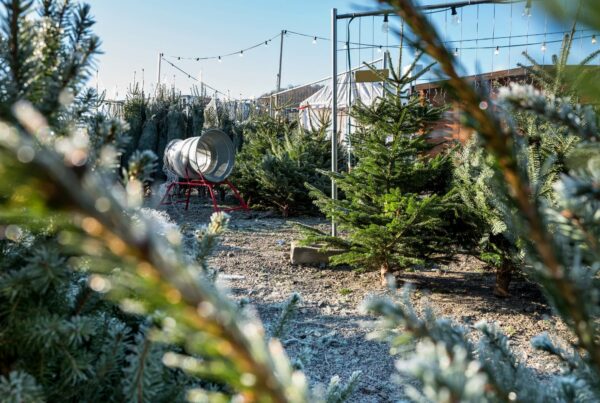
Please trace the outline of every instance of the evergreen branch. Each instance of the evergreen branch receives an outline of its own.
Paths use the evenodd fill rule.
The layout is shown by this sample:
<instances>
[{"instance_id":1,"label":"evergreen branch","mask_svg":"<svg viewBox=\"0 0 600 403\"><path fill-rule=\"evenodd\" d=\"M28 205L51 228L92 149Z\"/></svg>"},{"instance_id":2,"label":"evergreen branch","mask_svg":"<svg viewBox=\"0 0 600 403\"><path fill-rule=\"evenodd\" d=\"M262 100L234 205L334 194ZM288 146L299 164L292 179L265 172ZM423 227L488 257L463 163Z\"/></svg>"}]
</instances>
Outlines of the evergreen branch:
<instances>
[{"instance_id":1,"label":"evergreen branch","mask_svg":"<svg viewBox=\"0 0 600 403\"><path fill-rule=\"evenodd\" d=\"M130 218L124 214L120 204L91 176L83 177L81 169L67 167L57 155L38 144L34 143L33 138L17 131L8 143L5 136L0 134L0 150L5 158L12 158L21 147L30 147L37 150L33 159L27 169L37 175L43 175L46 181L53 184L53 190L46 197L55 208L71 211L75 209L97 222L93 234L113 245L121 245L112 252L124 259L134 259L147 269L157 281L156 285L166 292L180 296L184 314L182 318L190 327L220 340L226 340L230 347L222 352L225 359L235 365L240 374L251 372L257 380L254 385L243 387L243 393L250 400L269 399L273 402L301 401L302 395L286 391L282 383L289 376L277 377L274 372L275 359L263 343L258 332L249 337L240 323L227 319L232 313L233 307L206 282L198 281L179 266L165 250L164 245L151 233L142 236L135 231ZM99 197L105 197L111 201L109 211L101 213L95 208L95 200ZM280 371L288 365L287 360L277 357ZM208 311L196 309L203 306L216 307ZM60 189L58 193L53 191ZM258 356L256 349L260 351Z\"/></svg>"},{"instance_id":2,"label":"evergreen branch","mask_svg":"<svg viewBox=\"0 0 600 403\"><path fill-rule=\"evenodd\" d=\"M498 98L518 107L523 110L532 111L537 113L552 122L566 126L575 133L581 137L587 139L593 139L598 137L598 122L593 108L589 106L573 105L560 99L550 96L550 99L541 92L530 86L523 86L513 83L508 87L503 87L498 94Z\"/></svg>"},{"instance_id":3,"label":"evergreen branch","mask_svg":"<svg viewBox=\"0 0 600 403\"><path fill-rule=\"evenodd\" d=\"M362 374L361 371L354 371L345 385L342 384L339 376L335 376L331 378L330 382L327 389L326 394L325 403L342 403L347 401L358 385L360 378Z\"/></svg>"},{"instance_id":4,"label":"evergreen branch","mask_svg":"<svg viewBox=\"0 0 600 403\"><path fill-rule=\"evenodd\" d=\"M284 304L282 308L273 333L273 337L277 338L281 338L284 332L286 326L289 321L292 317L296 309L298 304L301 300L300 294L293 293Z\"/></svg>"}]
</instances>

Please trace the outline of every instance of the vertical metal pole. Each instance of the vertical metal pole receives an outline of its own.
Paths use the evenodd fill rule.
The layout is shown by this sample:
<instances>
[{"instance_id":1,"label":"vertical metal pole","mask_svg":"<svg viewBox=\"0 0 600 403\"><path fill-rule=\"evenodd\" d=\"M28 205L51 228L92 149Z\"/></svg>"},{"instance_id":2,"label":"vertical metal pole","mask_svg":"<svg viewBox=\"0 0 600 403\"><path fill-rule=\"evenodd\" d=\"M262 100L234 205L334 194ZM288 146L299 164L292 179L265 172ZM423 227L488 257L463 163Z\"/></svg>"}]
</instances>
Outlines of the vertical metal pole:
<instances>
[{"instance_id":1,"label":"vertical metal pole","mask_svg":"<svg viewBox=\"0 0 600 403\"><path fill-rule=\"evenodd\" d=\"M349 173L352 169L351 140L350 136L352 127L352 119L350 115L352 104L352 95L354 87L353 83L352 78L353 69L351 64L350 35L350 24L353 20L351 18L348 23L348 27L346 42L346 50L348 66L348 70L347 77L343 77L343 81L344 85L348 85L348 102L346 112L345 112L347 120L346 135L345 139L346 143L347 161L347 166ZM359 34L359 43L361 39ZM359 48L359 55L360 53L360 46ZM359 57L359 64L360 62L360 55Z\"/></svg>"},{"instance_id":2,"label":"vertical metal pole","mask_svg":"<svg viewBox=\"0 0 600 403\"><path fill-rule=\"evenodd\" d=\"M161 69L163 53L159 53L158 58L158 65L157 84L157 90L160 86L161 76Z\"/></svg>"},{"instance_id":3,"label":"vertical metal pole","mask_svg":"<svg viewBox=\"0 0 600 403\"><path fill-rule=\"evenodd\" d=\"M331 28L332 58L332 115L331 152L331 172L338 173L338 146L337 133L338 129L337 120L337 104L338 96L337 65L337 9L333 7L332 12ZM332 179L331 186L331 197L334 201L338 199L338 191L336 182ZM331 228L331 232L332 236L337 236L337 223L332 219Z\"/></svg>"},{"instance_id":4,"label":"vertical metal pole","mask_svg":"<svg viewBox=\"0 0 600 403\"><path fill-rule=\"evenodd\" d=\"M280 42L280 47L279 62L279 66L277 78L277 91L278 93L281 89L282 70L283 50L284 36L286 32L287 31L283 30L281 31Z\"/></svg>"},{"instance_id":5,"label":"vertical metal pole","mask_svg":"<svg viewBox=\"0 0 600 403\"><path fill-rule=\"evenodd\" d=\"M383 69L388 69L389 67L389 63L388 61L390 53L389 50L386 50L384 53L383 65ZM402 74L402 72L399 73Z\"/></svg>"}]
</instances>

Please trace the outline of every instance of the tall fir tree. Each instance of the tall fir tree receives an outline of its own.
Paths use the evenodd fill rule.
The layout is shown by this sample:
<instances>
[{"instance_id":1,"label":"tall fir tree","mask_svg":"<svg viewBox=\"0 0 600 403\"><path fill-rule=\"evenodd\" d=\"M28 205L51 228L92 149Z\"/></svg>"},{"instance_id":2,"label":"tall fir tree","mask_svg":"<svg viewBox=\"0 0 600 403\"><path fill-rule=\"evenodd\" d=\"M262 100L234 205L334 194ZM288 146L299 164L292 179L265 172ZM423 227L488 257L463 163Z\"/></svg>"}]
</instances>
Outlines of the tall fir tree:
<instances>
[{"instance_id":1,"label":"tall fir tree","mask_svg":"<svg viewBox=\"0 0 600 403\"><path fill-rule=\"evenodd\" d=\"M427 69L415 75L413 70L420 58L416 58L411 68L401 75L392 69L392 78L385 82L383 96L371 105L356 105L351 113L357 128L350 136L353 157L357 163L350 171L337 174L322 172L335 181L343 196L338 200L333 200L321 190L308 185L316 204L327 217L338 223L341 231L348 234L342 237L331 237L309 230L307 242L322 242L344 248L345 252L330 258L334 264L347 264L379 270L382 284L386 282L386 277L393 268L405 268L423 263L425 258L441 259L447 256L440 252L450 239L441 216L453 208L455 194L451 190L451 163L446 152L432 154L434 145L427 136L441 116L443 109L432 105L415 94L409 94L410 87Z\"/></svg>"}]
</instances>

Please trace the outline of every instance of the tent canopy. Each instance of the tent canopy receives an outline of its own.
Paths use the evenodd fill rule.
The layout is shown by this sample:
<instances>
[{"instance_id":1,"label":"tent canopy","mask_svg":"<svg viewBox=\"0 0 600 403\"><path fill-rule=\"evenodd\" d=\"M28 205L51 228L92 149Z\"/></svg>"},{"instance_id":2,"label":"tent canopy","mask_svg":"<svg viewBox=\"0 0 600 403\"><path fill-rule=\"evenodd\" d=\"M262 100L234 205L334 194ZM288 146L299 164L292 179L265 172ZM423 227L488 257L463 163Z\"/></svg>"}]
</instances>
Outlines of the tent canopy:
<instances>
[{"instance_id":1,"label":"tent canopy","mask_svg":"<svg viewBox=\"0 0 600 403\"><path fill-rule=\"evenodd\" d=\"M359 83L352 81L350 86L351 73L346 73L338 77L338 97L337 101L338 115L338 126L343 138L348 130L348 118L349 104L354 105L359 101L366 105L370 105L383 95L384 86L382 82L377 82ZM330 121L333 97L333 93L331 84L327 84L313 95L301 102L299 109L300 125L304 128L309 130L320 127L326 122ZM349 99L349 93L351 90L351 99ZM329 126L328 131L332 131Z\"/></svg>"}]
</instances>

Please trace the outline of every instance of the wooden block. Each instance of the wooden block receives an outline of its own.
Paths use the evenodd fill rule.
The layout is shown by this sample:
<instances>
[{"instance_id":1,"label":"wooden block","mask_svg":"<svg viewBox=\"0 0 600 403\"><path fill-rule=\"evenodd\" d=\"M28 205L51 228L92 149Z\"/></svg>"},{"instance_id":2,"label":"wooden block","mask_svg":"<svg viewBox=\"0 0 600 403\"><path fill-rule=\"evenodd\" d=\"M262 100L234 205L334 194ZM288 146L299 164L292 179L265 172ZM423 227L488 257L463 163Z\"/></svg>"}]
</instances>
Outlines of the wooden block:
<instances>
[{"instance_id":1,"label":"wooden block","mask_svg":"<svg viewBox=\"0 0 600 403\"><path fill-rule=\"evenodd\" d=\"M332 249L325 251L320 250L324 245L311 245L307 246L301 245L296 241L291 242L290 258L292 264L329 264L329 257L344 253L344 250L338 249Z\"/></svg>"}]
</instances>

